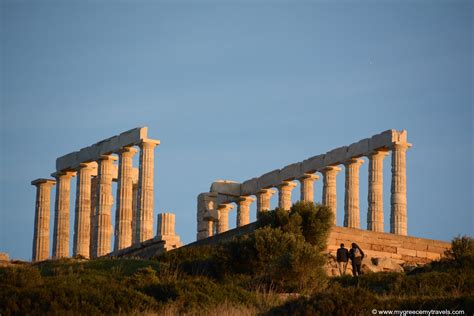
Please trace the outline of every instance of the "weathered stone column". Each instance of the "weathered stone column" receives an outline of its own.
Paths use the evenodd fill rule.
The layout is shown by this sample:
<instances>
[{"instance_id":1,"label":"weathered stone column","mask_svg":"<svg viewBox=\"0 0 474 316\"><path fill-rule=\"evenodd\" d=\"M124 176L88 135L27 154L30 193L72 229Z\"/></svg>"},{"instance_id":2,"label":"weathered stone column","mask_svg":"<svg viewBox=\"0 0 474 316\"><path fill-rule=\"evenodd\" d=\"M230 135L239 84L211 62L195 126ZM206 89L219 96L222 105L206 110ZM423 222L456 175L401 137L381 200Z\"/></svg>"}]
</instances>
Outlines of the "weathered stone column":
<instances>
[{"instance_id":1,"label":"weathered stone column","mask_svg":"<svg viewBox=\"0 0 474 316\"><path fill-rule=\"evenodd\" d=\"M51 188L56 182L55 180L47 179L38 179L31 182L31 184L36 186L37 189L36 194L35 217L32 257L33 262L47 260L49 257L49 248L50 212L50 204Z\"/></svg>"},{"instance_id":2,"label":"weathered stone column","mask_svg":"<svg viewBox=\"0 0 474 316\"><path fill-rule=\"evenodd\" d=\"M132 244L136 244L138 241L137 239L138 235L137 231L138 213L138 182L133 184L132 194L133 198L132 203Z\"/></svg>"},{"instance_id":3,"label":"weathered stone column","mask_svg":"<svg viewBox=\"0 0 474 316\"><path fill-rule=\"evenodd\" d=\"M319 177L318 175L314 174L306 174L301 177L297 179L300 183L300 200L303 201L310 202L314 202L314 181L315 181L320 178Z\"/></svg>"},{"instance_id":4,"label":"weathered stone column","mask_svg":"<svg viewBox=\"0 0 474 316\"><path fill-rule=\"evenodd\" d=\"M197 240L203 239L212 236L214 231L214 224L212 219L205 219L209 212L216 211L217 213L217 194L213 193L207 193L202 193L198 195L197 202Z\"/></svg>"},{"instance_id":5,"label":"weathered stone column","mask_svg":"<svg viewBox=\"0 0 474 316\"><path fill-rule=\"evenodd\" d=\"M262 189L256 194L257 200L257 214L261 212L270 210L271 208L271 198L276 192L275 190L269 189Z\"/></svg>"},{"instance_id":6,"label":"weathered stone column","mask_svg":"<svg viewBox=\"0 0 474 316\"><path fill-rule=\"evenodd\" d=\"M237 217L236 226L239 227L246 225L250 223L250 206L253 201L255 201L255 198L248 196L243 196L238 199L237 206L238 206L237 211Z\"/></svg>"},{"instance_id":7,"label":"weathered stone column","mask_svg":"<svg viewBox=\"0 0 474 316\"><path fill-rule=\"evenodd\" d=\"M90 258L90 243L91 221L91 180L93 168L91 163L82 163L77 170L76 198L75 205L75 218L74 229L73 252L73 256L81 256L86 258Z\"/></svg>"},{"instance_id":8,"label":"weathered stone column","mask_svg":"<svg viewBox=\"0 0 474 316\"><path fill-rule=\"evenodd\" d=\"M91 180L91 194L90 201L91 199L90 218L90 245L89 249L90 257L92 256L92 253L94 253L94 249L97 243L97 237L95 234L97 230L97 223L95 214L98 202L98 178L97 176L93 176Z\"/></svg>"},{"instance_id":9,"label":"weathered stone column","mask_svg":"<svg viewBox=\"0 0 474 316\"><path fill-rule=\"evenodd\" d=\"M392 165L391 172L392 170L391 193L391 206L390 229L391 233L403 235L407 235L407 199L406 192L407 194L406 185L406 150L412 145L407 143L395 143L392 147Z\"/></svg>"},{"instance_id":10,"label":"weathered stone column","mask_svg":"<svg viewBox=\"0 0 474 316\"><path fill-rule=\"evenodd\" d=\"M364 160L359 158L353 158L345 163L345 196L344 203L345 201L344 210L344 226L354 228L360 228L360 218L359 195L359 170Z\"/></svg>"},{"instance_id":11,"label":"weathered stone column","mask_svg":"<svg viewBox=\"0 0 474 316\"><path fill-rule=\"evenodd\" d=\"M337 186L336 179L337 173L341 171L341 168L334 166L330 166L322 169L323 179L323 189L322 204L330 208L334 215L334 225L336 225L337 219L336 220L337 210Z\"/></svg>"},{"instance_id":12,"label":"weathered stone column","mask_svg":"<svg viewBox=\"0 0 474 316\"><path fill-rule=\"evenodd\" d=\"M115 251L132 246L132 233L133 199L133 177L132 173L133 169L133 157L137 151L137 149L130 147L124 147L118 152L119 158L117 194L116 214L115 225L115 234L114 249Z\"/></svg>"},{"instance_id":13,"label":"weathered stone column","mask_svg":"<svg viewBox=\"0 0 474 316\"><path fill-rule=\"evenodd\" d=\"M368 192L368 202L367 225L367 229L373 231L382 232L384 231L383 196L383 160L388 155L387 151L375 151L368 156L369 160L368 181L369 185Z\"/></svg>"},{"instance_id":14,"label":"weathered stone column","mask_svg":"<svg viewBox=\"0 0 474 316\"><path fill-rule=\"evenodd\" d=\"M95 235L97 240L92 257L95 258L105 255L111 252L111 238L112 234L111 211L113 204L112 184L113 174L113 162L118 159L111 155L104 155L99 159L98 166L98 203L95 214L96 220L96 230Z\"/></svg>"},{"instance_id":15,"label":"weathered stone column","mask_svg":"<svg viewBox=\"0 0 474 316\"><path fill-rule=\"evenodd\" d=\"M154 195L154 148L159 145L159 141L147 140L139 144L140 148L139 173L138 201L137 228L136 242L141 242L153 238L153 227Z\"/></svg>"},{"instance_id":16,"label":"weathered stone column","mask_svg":"<svg viewBox=\"0 0 474 316\"><path fill-rule=\"evenodd\" d=\"M56 178L57 187L56 192L54 225L53 246L53 259L58 259L60 258L69 257L70 220L70 180L76 172L56 172L51 175Z\"/></svg>"},{"instance_id":17,"label":"weathered stone column","mask_svg":"<svg viewBox=\"0 0 474 316\"><path fill-rule=\"evenodd\" d=\"M172 213L162 213L158 214L157 221L157 235L155 239L158 240L164 241L164 246L163 246L165 250L175 249L181 246L182 244L178 235L175 234L175 215Z\"/></svg>"},{"instance_id":18,"label":"weathered stone column","mask_svg":"<svg viewBox=\"0 0 474 316\"><path fill-rule=\"evenodd\" d=\"M292 190L298 185L294 182L290 181L285 181L278 186L279 198L279 208L281 208L289 211L292 205Z\"/></svg>"},{"instance_id":19,"label":"weathered stone column","mask_svg":"<svg viewBox=\"0 0 474 316\"><path fill-rule=\"evenodd\" d=\"M234 205L230 203L226 204L220 204L217 209L218 213L217 232L217 234L222 233L228 230L229 224L229 214L230 210L234 207Z\"/></svg>"}]
</instances>

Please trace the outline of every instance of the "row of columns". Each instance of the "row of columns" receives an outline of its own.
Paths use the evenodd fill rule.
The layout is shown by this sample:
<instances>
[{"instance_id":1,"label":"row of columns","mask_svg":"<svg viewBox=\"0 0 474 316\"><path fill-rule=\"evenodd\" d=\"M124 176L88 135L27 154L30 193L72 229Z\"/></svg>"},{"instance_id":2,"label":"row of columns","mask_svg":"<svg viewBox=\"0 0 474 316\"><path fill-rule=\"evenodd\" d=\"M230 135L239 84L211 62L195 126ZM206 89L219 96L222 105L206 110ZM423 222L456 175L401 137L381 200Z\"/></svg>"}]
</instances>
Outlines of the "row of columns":
<instances>
[{"instance_id":1,"label":"row of columns","mask_svg":"<svg viewBox=\"0 0 474 316\"><path fill-rule=\"evenodd\" d=\"M406 151L411 145L407 143L395 143L391 149L392 153L392 166L390 232L395 234L406 235L407 231L406 175ZM378 150L368 155L369 165L367 229L373 231L384 232L383 198L383 160L388 154L388 150ZM360 166L363 164L364 160L360 158L353 158L344 163L345 171L344 227L360 228L359 177ZM328 206L334 214L334 224L336 224L337 196L336 189L336 176L342 169L337 166L329 166L321 170L323 178L323 185L322 204ZM234 207L229 203L217 205L218 217L216 230L211 220L207 224L207 236L200 236L200 238L211 236L216 232L221 233L228 230L229 211ZM297 179L300 183L300 195L302 201L314 202L314 182L320 177L315 174L305 174ZM292 190L298 185L293 181L283 181L278 187L278 207L287 210L291 209L292 201ZM255 199L249 196L243 196L237 200L237 228L250 223L250 205ZM255 194L257 202L257 213L270 209L270 200L275 191L271 189L263 189ZM216 194L213 199L217 200Z\"/></svg>"},{"instance_id":2,"label":"row of columns","mask_svg":"<svg viewBox=\"0 0 474 316\"><path fill-rule=\"evenodd\" d=\"M118 181L116 194L117 198L115 218L115 231L112 230L112 210L114 199L112 188L114 165L117 157L111 154L101 156L97 162L97 177L93 177L94 162L81 163L76 170L55 172L52 176L57 180L45 179L38 179L31 183L37 187L33 249L33 261L45 260L49 258L49 229L50 197L51 187L56 184L56 191L52 255L53 259L69 257L70 231L70 186L72 177L77 175L73 245L73 256L81 256L87 258L93 258L102 256L111 252L111 238L114 233L114 250L120 250L149 239L153 238L154 178L154 149L159 142L151 140L140 142L139 174L137 186L133 181L133 157L138 150L131 146L121 148L118 152Z\"/></svg>"}]
</instances>

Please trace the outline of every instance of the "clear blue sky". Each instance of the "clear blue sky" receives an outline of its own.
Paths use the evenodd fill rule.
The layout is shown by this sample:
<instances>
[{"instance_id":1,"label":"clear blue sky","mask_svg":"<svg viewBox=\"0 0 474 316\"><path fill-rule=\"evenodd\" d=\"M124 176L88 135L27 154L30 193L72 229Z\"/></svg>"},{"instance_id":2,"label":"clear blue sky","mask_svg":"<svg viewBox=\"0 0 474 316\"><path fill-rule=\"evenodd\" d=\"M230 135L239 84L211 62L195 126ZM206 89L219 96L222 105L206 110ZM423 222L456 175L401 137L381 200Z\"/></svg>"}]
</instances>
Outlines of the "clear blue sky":
<instances>
[{"instance_id":1,"label":"clear blue sky","mask_svg":"<svg viewBox=\"0 0 474 316\"><path fill-rule=\"evenodd\" d=\"M54 170L55 158L136 126L148 126L150 135L163 143L156 149L155 192L155 212L175 212L177 219L177 232L185 242L194 241L196 232L196 195L209 189L212 180L223 178L241 181L350 143L391 128L407 129L413 148L408 151L408 229L410 235L447 240L458 234L473 234L473 3L466 1L348 1L344 2L226 1L161 2L157 1L3 1L1 5L1 44L0 251L7 251L13 258L30 259L33 233L35 189L29 182L36 178L49 176ZM367 162L361 167L361 221L365 229L367 202ZM385 218L389 220L390 158L385 159ZM338 224L342 225L344 176L342 171L338 177ZM316 198L320 200L321 182L316 182ZM235 208L230 223L235 225Z\"/></svg>"}]
</instances>

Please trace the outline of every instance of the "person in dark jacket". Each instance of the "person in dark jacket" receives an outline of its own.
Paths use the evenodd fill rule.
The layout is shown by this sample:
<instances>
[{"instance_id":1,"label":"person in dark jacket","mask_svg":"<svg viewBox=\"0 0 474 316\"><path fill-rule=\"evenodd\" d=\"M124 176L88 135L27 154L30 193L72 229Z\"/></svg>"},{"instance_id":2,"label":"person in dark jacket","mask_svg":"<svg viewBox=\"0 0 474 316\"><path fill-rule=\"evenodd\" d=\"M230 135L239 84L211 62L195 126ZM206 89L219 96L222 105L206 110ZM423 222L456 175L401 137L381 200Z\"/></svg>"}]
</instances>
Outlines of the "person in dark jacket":
<instances>
[{"instance_id":1,"label":"person in dark jacket","mask_svg":"<svg viewBox=\"0 0 474 316\"><path fill-rule=\"evenodd\" d=\"M349 252L349 257L351 260L353 272L353 276L357 276L361 274L361 269L362 261L365 255L361 248L356 244L352 243L351 248Z\"/></svg>"},{"instance_id":2,"label":"person in dark jacket","mask_svg":"<svg viewBox=\"0 0 474 316\"><path fill-rule=\"evenodd\" d=\"M349 251L345 248L343 242L342 244L341 242L340 247L337 251L337 262L339 270L341 276L344 275L345 275L349 258Z\"/></svg>"}]
</instances>

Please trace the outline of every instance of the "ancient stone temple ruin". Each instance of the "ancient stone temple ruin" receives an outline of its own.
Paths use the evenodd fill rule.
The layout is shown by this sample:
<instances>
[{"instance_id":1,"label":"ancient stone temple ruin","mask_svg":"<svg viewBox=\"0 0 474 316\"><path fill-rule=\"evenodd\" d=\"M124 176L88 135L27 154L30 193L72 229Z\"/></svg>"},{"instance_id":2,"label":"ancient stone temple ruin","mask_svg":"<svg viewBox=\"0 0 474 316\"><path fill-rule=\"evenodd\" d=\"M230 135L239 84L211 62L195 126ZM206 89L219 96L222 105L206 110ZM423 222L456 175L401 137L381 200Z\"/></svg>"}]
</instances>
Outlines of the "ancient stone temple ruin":
<instances>
[{"instance_id":1,"label":"ancient stone temple ruin","mask_svg":"<svg viewBox=\"0 0 474 316\"><path fill-rule=\"evenodd\" d=\"M336 214L337 210L336 175L343 170L345 174L344 189L344 226L337 226L335 221L328 238L327 253L334 255L341 242L350 245L353 241L363 248L368 258L365 262L366 267L373 271L398 271L405 264L422 264L441 257L451 244L446 242L407 236L406 152L411 146L407 139L407 131L388 130L379 134L284 167L240 183L227 180L219 180L212 183L209 192L199 194L197 200L197 241L184 246L213 245L253 231L257 223L250 223L250 205L256 201L257 212L263 212L278 207L287 210L291 209L293 189L300 183L299 200L320 203L327 206ZM70 244L70 187L72 178L76 176L75 217L72 255L87 258L96 258L102 256L127 256L150 258L183 245L175 232L175 215L170 213L158 214L157 233L153 238L154 149L161 142L148 138L146 127L131 130L58 158L56 162L56 170L52 175L55 179L37 179L31 183L37 187L33 250L33 261L49 259L49 230L52 187L56 186L52 259L68 257ZM367 230L360 229L359 172L364 156L368 159L368 189ZM383 169L384 158L390 154L391 158L390 232L384 232L383 185L384 178ZM115 227L112 231L112 210L114 199L112 188L112 181L117 181L115 220ZM236 205L236 228L229 230L229 214ZM314 187L322 177L322 197L314 197ZM336 275L336 270L329 259L327 270L329 275ZM133 156L139 152L139 168L133 167ZM271 205L271 196L278 194L278 205ZM114 238L114 248L111 242L112 233Z\"/></svg>"},{"instance_id":2,"label":"ancient stone temple ruin","mask_svg":"<svg viewBox=\"0 0 474 316\"><path fill-rule=\"evenodd\" d=\"M391 151L392 157L390 232L394 234L407 235L406 161L406 150L412 146L407 141L407 131L388 130L380 134L359 141L350 145L337 148L328 152L266 173L261 176L239 183L225 180L212 183L210 192L202 193L198 196L197 219L197 236L198 240L222 233L228 230L229 211L237 204L236 221L236 226L240 227L250 223L250 206L255 200L257 204L257 213L271 209L270 199L273 194L278 193L278 207L289 210L292 203L292 191L297 185L294 180L300 181L300 200L314 202L314 182L322 176L323 182L323 191L321 203L331 208L335 216L337 208L336 183L336 175L343 169L339 166L344 165L345 175L344 216L344 227L355 228L360 228L359 185L359 169L364 161L361 157L367 157L369 161L368 176L369 182L368 195L367 230L383 233L384 222L383 199L383 160Z\"/></svg>"},{"instance_id":3,"label":"ancient stone temple ruin","mask_svg":"<svg viewBox=\"0 0 474 316\"><path fill-rule=\"evenodd\" d=\"M118 252L153 238L154 178L154 150L161 142L147 137L147 127L133 129L60 157L56 161L56 170L52 175L53 179L41 178L30 182L37 187L32 261L45 260L49 258L51 193L52 187L56 184L56 190L52 254L53 259L69 257L70 241L70 195L71 179L76 176L75 213L73 244L73 257L95 258L112 253L111 243L112 233L114 237L114 251ZM168 249L181 246L179 237L174 234L174 226L175 222L173 214L158 214L158 234L155 239L163 241ZM117 181L115 224L115 229L112 228L112 209L114 201L112 181ZM133 157L139 151L139 168L133 168Z\"/></svg>"}]
</instances>

